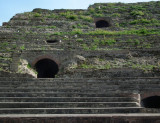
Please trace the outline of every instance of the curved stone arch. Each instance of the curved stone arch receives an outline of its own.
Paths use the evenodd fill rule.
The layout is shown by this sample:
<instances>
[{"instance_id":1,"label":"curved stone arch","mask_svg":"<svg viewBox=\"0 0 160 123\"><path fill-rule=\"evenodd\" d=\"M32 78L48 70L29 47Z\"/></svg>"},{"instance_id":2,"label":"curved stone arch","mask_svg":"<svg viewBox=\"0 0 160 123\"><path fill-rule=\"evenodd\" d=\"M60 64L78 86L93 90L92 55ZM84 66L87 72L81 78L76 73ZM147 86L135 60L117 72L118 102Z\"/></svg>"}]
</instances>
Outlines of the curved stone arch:
<instances>
[{"instance_id":1,"label":"curved stone arch","mask_svg":"<svg viewBox=\"0 0 160 123\"><path fill-rule=\"evenodd\" d=\"M103 28L110 27L110 23L108 21L104 20L100 20L96 21L95 25L96 23L96 28Z\"/></svg>"},{"instance_id":2,"label":"curved stone arch","mask_svg":"<svg viewBox=\"0 0 160 123\"><path fill-rule=\"evenodd\" d=\"M31 66L34 67L37 62L44 59L49 59L57 63L58 66L60 66L60 62L53 57L49 55L44 55L37 57L32 61Z\"/></svg>"},{"instance_id":3,"label":"curved stone arch","mask_svg":"<svg viewBox=\"0 0 160 123\"><path fill-rule=\"evenodd\" d=\"M144 93L140 94L140 96L141 100L142 100L149 97L154 96L160 96L160 92L152 92L148 93Z\"/></svg>"},{"instance_id":4,"label":"curved stone arch","mask_svg":"<svg viewBox=\"0 0 160 123\"><path fill-rule=\"evenodd\" d=\"M141 102L140 102L142 107L149 108L160 108L160 92L153 92L149 93L141 94Z\"/></svg>"},{"instance_id":5,"label":"curved stone arch","mask_svg":"<svg viewBox=\"0 0 160 123\"><path fill-rule=\"evenodd\" d=\"M98 17L94 18L95 27L98 28L106 28L112 26L112 19L108 17Z\"/></svg>"},{"instance_id":6,"label":"curved stone arch","mask_svg":"<svg viewBox=\"0 0 160 123\"><path fill-rule=\"evenodd\" d=\"M55 78L55 74L56 76L59 71L59 62L56 61L53 57L46 55L38 57L32 62L32 67L34 67L37 72L37 78Z\"/></svg>"}]
</instances>

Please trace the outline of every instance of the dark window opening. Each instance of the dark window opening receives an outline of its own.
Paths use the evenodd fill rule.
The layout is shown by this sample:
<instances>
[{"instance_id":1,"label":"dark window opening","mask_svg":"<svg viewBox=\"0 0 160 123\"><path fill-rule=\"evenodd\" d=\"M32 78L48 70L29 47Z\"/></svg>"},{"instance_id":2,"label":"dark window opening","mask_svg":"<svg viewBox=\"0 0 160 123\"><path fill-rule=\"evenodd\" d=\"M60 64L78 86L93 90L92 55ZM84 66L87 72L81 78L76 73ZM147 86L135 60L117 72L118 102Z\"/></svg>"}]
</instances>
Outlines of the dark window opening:
<instances>
[{"instance_id":1,"label":"dark window opening","mask_svg":"<svg viewBox=\"0 0 160 123\"><path fill-rule=\"evenodd\" d=\"M35 64L35 68L38 73L37 78L55 78L55 76L58 72L59 71L58 64L52 60L48 59L43 59L39 61Z\"/></svg>"},{"instance_id":2,"label":"dark window opening","mask_svg":"<svg viewBox=\"0 0 160 123\"><path fill-rule=\"evenodd\" d=\"M103 20L99 20L101 21L97 21L96 24L96 28L100 28L109 27L110 25L107 21Z\"/></svg>"},{"instance_id":3,"label":"dark window opening","mask_svg":"<svg viewBox=\"0 0 160 123\"><path fill-rule=\"evenodd\" d=\"M60 41L56 39L54 40L47 40L47 43L56 43Z\"/></svg>"},{"instance_id":4,"label":"dark window opening","mask_svg":"<svg viewBox=\"0 0 160 123\"><path fill-rule=\"evenodd\" d=\"M160 96L152 96L147 98L146 98L141 101L141 105L146 108L160 108Z\"/></svg>"}]
</instances>

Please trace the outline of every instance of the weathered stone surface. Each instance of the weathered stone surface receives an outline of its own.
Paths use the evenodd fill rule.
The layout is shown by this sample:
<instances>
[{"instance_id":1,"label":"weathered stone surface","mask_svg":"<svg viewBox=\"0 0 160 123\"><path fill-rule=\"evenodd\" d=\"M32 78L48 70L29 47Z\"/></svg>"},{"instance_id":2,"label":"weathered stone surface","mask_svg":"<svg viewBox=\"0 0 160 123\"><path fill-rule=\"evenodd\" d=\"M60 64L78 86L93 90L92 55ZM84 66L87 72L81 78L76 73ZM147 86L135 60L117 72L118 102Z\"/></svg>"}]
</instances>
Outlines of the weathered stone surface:
<instances>
[{"instance_id":1,"label":"weathered stone surface","mask_svg":"<svg viewBox=\"0 0 160 123\"><path fill-rule=\"evenodd\" d=\"M160 90L160 38L159 28L160 22L159 14L160 8L160 1L155 2L137 3L132 4L114 3L98 3L90 6L85 10L67 10L63 9L57 10L50 10L37 8L30 12L17 14L8 22L4 22L2 27L0 27L0 122L9 123L63 123L160 123L159 115L160 111L156 102L159 102ZM150 97L156 97L149 102L154 104L158 107L152 108L146 108L143 101Z\"/></svg>"}]
</instances>

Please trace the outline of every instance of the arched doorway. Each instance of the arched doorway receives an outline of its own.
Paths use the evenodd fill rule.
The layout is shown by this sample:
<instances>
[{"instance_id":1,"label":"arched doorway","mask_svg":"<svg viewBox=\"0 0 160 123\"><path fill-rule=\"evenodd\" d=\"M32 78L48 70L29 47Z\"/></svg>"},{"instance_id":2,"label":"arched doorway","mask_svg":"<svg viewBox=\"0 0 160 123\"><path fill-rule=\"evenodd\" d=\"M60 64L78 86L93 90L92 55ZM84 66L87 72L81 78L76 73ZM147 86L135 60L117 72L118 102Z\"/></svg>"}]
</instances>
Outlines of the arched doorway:
<instances>
[{"instance_id":1,"label":"arched doorway","mask_svg":"<svg viewBox=\"0 0 160 123\"><path fill-rule=\"evenodd\" d=\"M96 22L96 28L100 28L109 27L110 25L107 21L103 20L100 20Z\"/></svg>"},{"instance_id":2,"label":"arched doorway","mask_svg":"<svg viewBox=\"0 0 160 123\"><path fill-rule=\"evenodd\" d=\"M55 75L58 73L59 69L58 64L54 61L50 59L44 58L46 59L42 59L37 62L34 67L35 67L35 68L37 72L38 73L37 78L55 78Z\"/></svg>"},{"instance_id":3,"label":"arched doorway","mask_svg":"<svg viewBox=\"0 0 160 123\"><path fill-rule=\"evenodd\" d=\"M151 96L146 98L145 98L141 101L141 105L146 108L160 108L160 96Z\"/></svg>"}]
</instances>

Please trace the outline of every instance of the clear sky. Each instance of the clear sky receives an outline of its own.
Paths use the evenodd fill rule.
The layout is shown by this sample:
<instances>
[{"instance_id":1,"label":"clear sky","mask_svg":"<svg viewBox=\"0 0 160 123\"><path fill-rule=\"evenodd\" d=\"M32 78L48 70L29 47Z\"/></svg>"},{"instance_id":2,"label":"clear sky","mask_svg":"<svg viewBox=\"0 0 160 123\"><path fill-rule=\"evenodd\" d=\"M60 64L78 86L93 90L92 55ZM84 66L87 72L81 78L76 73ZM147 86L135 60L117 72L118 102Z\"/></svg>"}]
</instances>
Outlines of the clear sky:
<instances>
[{"instance_id":1,"label":"clear sky","mask_svg":"<svg viewBox=\"0 0 160 123\"><path fill-rule=\"evenodd\" d=\"M0 0L0 27L2 24L2 22L8 22L12 16L13 16L18 13L21 13L31 11L35 8L52 9L50 10L59 9L87 9L88 6L94 3L99 3L116 2L122 2L126 3L139 2L146 2L151 0L149 0ZM160 1L158 0L152 0L153 1Z\"/></svg>"}]
</instances>

